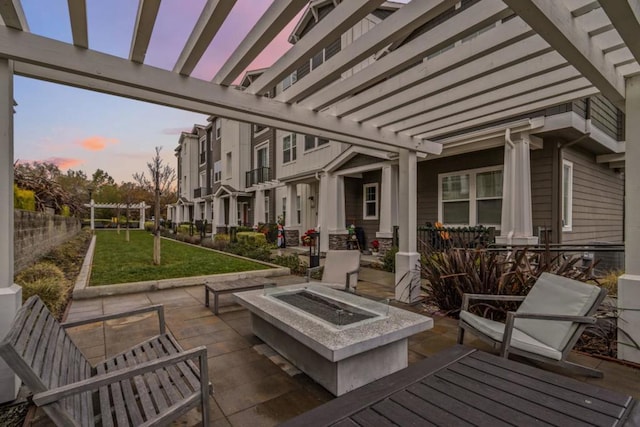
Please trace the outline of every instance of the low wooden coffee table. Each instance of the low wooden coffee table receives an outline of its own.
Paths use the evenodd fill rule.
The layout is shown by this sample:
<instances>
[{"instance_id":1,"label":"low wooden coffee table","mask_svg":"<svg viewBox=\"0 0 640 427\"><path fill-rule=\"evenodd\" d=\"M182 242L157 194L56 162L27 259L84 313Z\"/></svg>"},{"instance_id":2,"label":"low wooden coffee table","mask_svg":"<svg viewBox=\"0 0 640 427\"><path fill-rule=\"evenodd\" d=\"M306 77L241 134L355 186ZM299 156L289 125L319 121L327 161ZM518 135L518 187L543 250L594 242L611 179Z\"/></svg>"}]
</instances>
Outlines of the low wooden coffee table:
<instances>
[{"instance_id":1,"label":"low wooden coffee table","mask_svg":"<svg viewBox=\"0 0 640 427\"><path fill-rule=\"evenodd\" d=\"M219 295L222 294L261 289L267 286L275 286L275 282L264 278L246 278L229 281L213 282L205 282L205 306L209 308L210 302L209 292L212 292L214 296L214 307L213 311L216 316L219 310Z\"/></svg>"}]
</instances>

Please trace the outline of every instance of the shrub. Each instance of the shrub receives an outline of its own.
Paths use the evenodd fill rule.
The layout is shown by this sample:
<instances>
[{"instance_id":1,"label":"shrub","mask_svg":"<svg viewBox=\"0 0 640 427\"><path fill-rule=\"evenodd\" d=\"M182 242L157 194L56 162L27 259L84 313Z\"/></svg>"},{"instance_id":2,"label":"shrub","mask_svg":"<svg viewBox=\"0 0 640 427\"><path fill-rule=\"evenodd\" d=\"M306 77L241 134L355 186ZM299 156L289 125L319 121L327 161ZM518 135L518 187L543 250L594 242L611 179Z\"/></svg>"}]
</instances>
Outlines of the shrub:
<instances>
[{"instance_id":1,"label":"shrub","mask_svg":"<svg viewBox=\"0 0 640 427\"><path fill-rule=\"evenodd\" d=\"M259 232L247 231L239 232L238 231L237 235L238 242L246 242L247 244L266 245L267 243L265 235Z\"/></svg>"},{"instance_id":2,"label":"shrub","mask_svg":"<svg viewBox=\"0 0 640 427\"><path fill-rule=\"evenodd\" d=\"M387 250L382 258L382 268L384 271L393 272L395 271L395 257L398 251L398 248L394 246Z\"/></svg>"},{"instance_id":3,"label":"shrub","mask_svg":"<svg viewBox=\"0 0 640 427\"><path fill-rule=\"evenodd\" d=\"M31 190L21 189L15 184L13 185L14 193L14 208L19 209L32 211L36 211L35 196L35 192Z\"/></svg>"},{"instance_id":4,"label":"shrub","mask_svg":"<svg viewBox=\"0 0 640 427\"><path fill-rule=\"evenodd\" d=\"M305 275L307 270L308 266L306 262L301 260L297 254L293 254L289 255L279 255L274 258L273 263L284 267L288 267L292 274L301 275Z\"/></svg>"},{"instance_id":5,"label":"shrub","mask_svg":"<svg viewBox=\"0 0 640 427\"><path fill-rule=\"evenodd\" d=\"M61 209L60 215L64 217L70 217L71 215L71 211L68 205L63 205Z\"/></svg>"},{"instance_id":6,"label":"shrub","mask_svg":"<svg viewBox=\"0 0 640 427\"><path fill-rule=\"evenodd\" d=\"M231 253L253 259L263 261L270 261L271 253L271 248L267 244L257 245L255 243L241 242L230 242L224 250Z\"/></svg>"},{"instance_id":7,"label":"shrub","mask_svg":"<svg viewBox=\"0 0 640 427\"><path fill-rule=\"evenodd\" d=\"M59 318L66 303L68 293L70 285L61 269L49 262L41 262L20 272L15 278L16 283L22 287L22 294L23 302L33 295L38 295L54 316Z\"/></svg>"},{"instance_id":8,"label":"shrub","mask_svg":"<svg viewBox=\"0 0 640 427\"><path fill-rule=\"evenodd\" d=\"M237 226L236 228L236 232L239 233L250 232L254 232L254 230L252 227L246 226Z\"/></svg>"},{"instance_id":9,"label":"shrub","mask_svg":"<svg viewBox=\"0 0 640 427\"><path fill-rule=\"evenodd\" d=\"M587 281L591 276L591 267L587 269L580 269L575 266L581 257L564 258L562 254L552 257L549 252L531 253L524 248L504 254L493 251L470 249L446 249L442 251L429 251L422 254L420 264L422 278L427 280L424 286L427 296L427 300L449 314L457 315L461 305L463 293L510 295L526 295L537 279L544 271L582 281ZM483 316L497 320L503 320L507 312L515 307L512 303L502 303L480 301L469 308L482 312Z\"/></svg>"},{"instance_id":10,"label":"shrub","mask_svg":"<svg viewBox=\"0 0 640 427\"><path fill-rule=\"evenodd\" d=\"M145 221L144 224L144 229L149 232L152 232L154 228L154 224L155 225L153 221Z\"/></svg>"}]
</instances>

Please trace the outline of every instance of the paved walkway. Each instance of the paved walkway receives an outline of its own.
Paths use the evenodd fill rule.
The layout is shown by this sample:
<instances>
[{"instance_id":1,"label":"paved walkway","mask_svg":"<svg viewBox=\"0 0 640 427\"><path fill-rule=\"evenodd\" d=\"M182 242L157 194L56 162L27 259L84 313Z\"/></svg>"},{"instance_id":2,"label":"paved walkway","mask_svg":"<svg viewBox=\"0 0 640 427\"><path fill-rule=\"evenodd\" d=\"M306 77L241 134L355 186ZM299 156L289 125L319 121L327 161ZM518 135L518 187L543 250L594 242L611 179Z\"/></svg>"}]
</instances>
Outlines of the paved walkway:
<instances>
[{"instance_id":1,"label":"paved walkway","mask_svg":"<svg viewBox=\"0 0 640 427\"><path fill-rule=\"evenodd\" d=\"M161 303L165 305L167 327L185 349L205 344L208 350L210 379L214 386L211 413L212 426L271 426L296 416L333 398L329 393L304 374L300 373L267 347L251 333L248 311L233 303L230 295L222 295L220 316L214 316L211 310L204 307L204 286L192 287L78 301L73 302L68 315L69 321L146 305ZM130 318L77 328L73 333L74 339L91 362L97 362L157 333L157 319L153 313ZM406 308L435 317L435 328L413 336L409 343L409 363L414 363L454 344L457 332L456 320L434 315L420 304ZM582 363L597 367L605 372L604 379L587 381L640 398L640 371L615 363L575 354L573 357ZM380 299L393 297L393 275L369 268L361 268L358 293ZM197 425L201 417L195 409L183 417L177 425ZM303 279L294 275L275 278L279 285L300 283ZM464 344L487 349L481 342L469 337ZM49 425L48 419L39 415L33 425Z\"/></svg>"}]
</instances>

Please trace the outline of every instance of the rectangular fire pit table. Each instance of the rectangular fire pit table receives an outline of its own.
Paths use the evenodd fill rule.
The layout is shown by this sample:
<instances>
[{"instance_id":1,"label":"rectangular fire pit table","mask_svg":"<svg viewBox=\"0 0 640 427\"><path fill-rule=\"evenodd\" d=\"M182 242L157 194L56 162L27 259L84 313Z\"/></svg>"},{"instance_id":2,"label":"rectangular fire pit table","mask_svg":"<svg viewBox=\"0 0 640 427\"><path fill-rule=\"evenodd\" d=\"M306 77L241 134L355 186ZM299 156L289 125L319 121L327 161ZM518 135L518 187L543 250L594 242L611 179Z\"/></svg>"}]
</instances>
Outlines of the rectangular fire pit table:
<instances>
[{"instance_id":1,"label":"rectangular fire pit table","mask_svg":"<svg viewBox=\"0 0 640 427\"><path fill-rule=\"evenodd\" d=\"M251 312L251 322L253 333L336 396L341 395L406 367L408 363L408 337L433 327L433 319L371 300L316 282L233 294L236 301Z\"/></svg>"}]
</instances>

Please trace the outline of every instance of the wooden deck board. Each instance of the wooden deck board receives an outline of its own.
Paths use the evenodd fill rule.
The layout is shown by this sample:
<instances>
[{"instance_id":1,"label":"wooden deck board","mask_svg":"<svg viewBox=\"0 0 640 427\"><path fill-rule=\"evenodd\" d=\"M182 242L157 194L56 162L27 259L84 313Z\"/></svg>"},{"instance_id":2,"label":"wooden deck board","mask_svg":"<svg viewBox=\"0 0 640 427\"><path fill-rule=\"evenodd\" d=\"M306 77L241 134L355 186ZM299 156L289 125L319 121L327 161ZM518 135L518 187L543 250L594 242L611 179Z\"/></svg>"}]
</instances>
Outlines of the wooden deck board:
<instances>
[{"instance_id":1,"label":"wooden deck board","mask_svg":"<svg viewBox=\"0 0 640 427\"><path fill-rule=\"evenodd\" d=\"M472 425L492 427L501 426L574 426L595 425L610 426L635 425L640 419L640 405L630 397L546 371L458 345L437 354L400 371L331 401L281 425L287 427L377 425L452 425L461 426Z\"/></svg>"}]
</instances>

